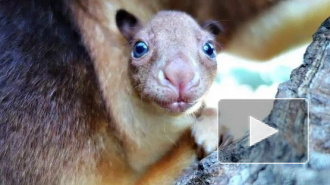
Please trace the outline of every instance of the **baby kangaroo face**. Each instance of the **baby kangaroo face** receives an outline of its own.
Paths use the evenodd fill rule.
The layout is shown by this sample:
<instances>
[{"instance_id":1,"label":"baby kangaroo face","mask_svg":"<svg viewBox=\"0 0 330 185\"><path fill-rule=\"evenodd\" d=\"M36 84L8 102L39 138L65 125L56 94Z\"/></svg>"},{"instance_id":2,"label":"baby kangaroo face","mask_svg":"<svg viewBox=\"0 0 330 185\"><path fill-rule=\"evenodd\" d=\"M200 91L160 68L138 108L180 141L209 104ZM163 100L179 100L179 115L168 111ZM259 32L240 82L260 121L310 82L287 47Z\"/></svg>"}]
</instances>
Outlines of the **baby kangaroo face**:
<instances>
[{"instance_id":1,"label":"baby kangaroo face","mask_svg":"<svg viewBox=\"0 0 330 185\"><path fill-rule=\"evenodd\" d=\"M117 25L119 29L131 45L131 51L130 64L129 68L132 85L141 98L148 102L169 112L179 114L185 112L189 109L198 108L202 97L210 87L216 75L217 67L216 54L217 46L215 40L214 35L219 33L220 29L219 25L211 21L203 28L192 18L188 15L182 12L174 11L162 11L155 15L147 25L142 26L136 17L123 10L118 10L116 17Z\"/></svg>"}]
</instances>

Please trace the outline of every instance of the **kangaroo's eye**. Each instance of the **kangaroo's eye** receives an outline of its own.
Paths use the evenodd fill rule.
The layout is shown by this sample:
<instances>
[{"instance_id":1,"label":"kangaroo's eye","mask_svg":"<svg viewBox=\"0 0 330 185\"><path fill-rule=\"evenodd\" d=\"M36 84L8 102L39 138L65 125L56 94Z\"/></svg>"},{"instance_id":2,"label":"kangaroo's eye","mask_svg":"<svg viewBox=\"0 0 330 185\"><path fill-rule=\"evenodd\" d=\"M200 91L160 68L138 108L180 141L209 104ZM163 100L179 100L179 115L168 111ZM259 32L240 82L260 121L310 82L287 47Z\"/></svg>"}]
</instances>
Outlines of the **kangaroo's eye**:
<instances>
[{"instance_id":1,"label":"kangaroo's eye","mask_svg":"<svg viewBox=\"0 0 330 185\"><path fill-rule=\"evenodd\" d=\"M216 57L215 48L214 50L214 45L212 43L208 42L206 43L205 43L203 47L203 51L207 56L211 58L215 58Z\"/></svg>"},{"instance_id":2,"label":"kangaroo's eye","mask_svg":"<svg viewBox=\"0 0 330 185\"><path fill-rule=\"evenodd\" d=\"M132 54L134 58L139 58L141 57L148 52L148 48L147 44L141 41L139 41L134 45L133 49Z\"/></svg>"}]
</instances>

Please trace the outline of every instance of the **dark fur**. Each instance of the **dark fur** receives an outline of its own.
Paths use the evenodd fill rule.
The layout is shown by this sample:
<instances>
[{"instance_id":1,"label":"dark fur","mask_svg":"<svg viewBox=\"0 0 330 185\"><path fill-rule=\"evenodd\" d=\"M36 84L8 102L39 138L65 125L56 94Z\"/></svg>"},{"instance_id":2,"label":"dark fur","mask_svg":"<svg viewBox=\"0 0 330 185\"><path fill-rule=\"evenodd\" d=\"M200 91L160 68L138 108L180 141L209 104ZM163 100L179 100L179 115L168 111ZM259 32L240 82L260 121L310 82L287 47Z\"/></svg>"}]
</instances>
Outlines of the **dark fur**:
<instances>
[{"instance_id":1,"label":"dark fur","mask_svg":"<svg viewBox=\"0 0 330 185\"><path fill-rule=\"evenodd\" d=\"M59 0L50 1L40 0L1 0L0 5L0 185L6 185L17 184L21 185L50 184L57 184L63 168L68 167L75 157L85 146L89 137L93 135L96 125L91 124L98 119L104 119L103 108L92 63L82 43L80 36L70 20L70 15L66 3Z\"/></svg>"},{"instance_id":2,"label":"dark fur","mask_svg":"<svg viewBox=\"0 0 330 185\"><path fill-rule=\"evenodd\" d=\"M116 12L116 24L120 31L125 37L126 39L131 40L133 37L135 33L140 27L141 26L139 21L136 17L125 10L121 9Z\"/></svg>"}]
</instances>

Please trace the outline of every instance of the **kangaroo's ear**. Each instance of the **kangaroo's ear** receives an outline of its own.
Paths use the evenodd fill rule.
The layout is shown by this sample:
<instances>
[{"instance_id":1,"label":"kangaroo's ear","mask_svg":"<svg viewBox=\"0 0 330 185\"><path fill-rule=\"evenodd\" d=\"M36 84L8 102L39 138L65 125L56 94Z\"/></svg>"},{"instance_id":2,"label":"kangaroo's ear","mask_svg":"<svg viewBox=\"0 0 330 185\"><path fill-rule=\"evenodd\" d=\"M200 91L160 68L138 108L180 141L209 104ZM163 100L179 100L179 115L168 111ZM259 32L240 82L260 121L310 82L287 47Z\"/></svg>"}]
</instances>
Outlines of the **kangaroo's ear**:
<instances>
[{"instance_id":1,"label":"kangaroo's ear","mask_svg":"<svg viewBox=\"0 0 330 185\"><path fill-rule=\"evenodd\" d=\"M213 20L207 20L201 24L201 27L206 30L213 34L213 35L217 35L224 32L223 26L218 22Z\"/></svg>"},{"instance_id":2,"label":"kangaroo's ear","mask_svg":"<svg viewBox=\"0 0 330 185\"><path fill-rule=\"evenodd\" d=\"M116 24L122 35L129 41L130 41L141 27L141 24L139 20L132 14L123 9L119 9L116 13Z\"/></svg>"}]
</instances>

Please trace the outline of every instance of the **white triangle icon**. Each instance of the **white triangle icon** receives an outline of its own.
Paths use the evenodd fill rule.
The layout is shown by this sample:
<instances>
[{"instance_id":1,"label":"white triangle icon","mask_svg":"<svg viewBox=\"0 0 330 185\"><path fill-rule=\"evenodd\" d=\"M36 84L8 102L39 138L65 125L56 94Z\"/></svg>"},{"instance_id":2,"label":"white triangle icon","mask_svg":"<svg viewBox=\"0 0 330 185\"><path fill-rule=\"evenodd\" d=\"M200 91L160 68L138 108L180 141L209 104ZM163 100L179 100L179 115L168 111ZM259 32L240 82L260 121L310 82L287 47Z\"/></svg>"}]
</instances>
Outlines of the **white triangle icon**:
<instances>
[{"instance_id":1,"label":"white triangle icon","mask_svg":"<svg viewBox=\"0 0 330 185\"><path fill-rule=\"evenodd\" d=\"M251 116L250 117L250 128L249 141L249 145L251 146L265 139L278 132L278 130L273 128L262 122L258 120Z\"/></svg>"}]
</instances>

